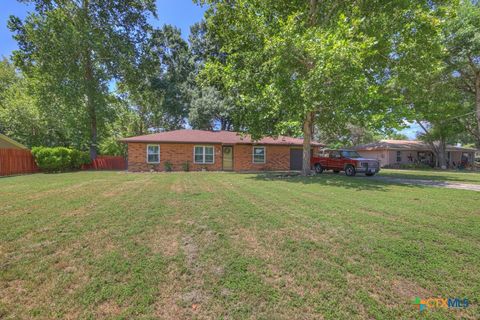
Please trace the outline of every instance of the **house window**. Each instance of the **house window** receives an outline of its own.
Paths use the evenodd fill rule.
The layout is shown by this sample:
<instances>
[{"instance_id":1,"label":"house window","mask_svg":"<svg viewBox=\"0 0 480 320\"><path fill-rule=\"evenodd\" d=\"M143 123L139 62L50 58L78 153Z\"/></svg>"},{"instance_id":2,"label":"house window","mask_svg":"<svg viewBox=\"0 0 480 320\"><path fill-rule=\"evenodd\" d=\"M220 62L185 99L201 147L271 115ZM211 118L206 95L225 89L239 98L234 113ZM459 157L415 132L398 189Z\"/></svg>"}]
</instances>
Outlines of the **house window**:
<instances>
[{"instance_id":1,"label":"house window","mask_svg":"<svg viewBox=\"0 0 480 320\"><path fill-rule=\"evenodd\" d=\"M201 164L213 164L214 162L214 147L212 146L195 146L194 149L194 163Z\"/></svg>"},{"instance_id":2,"label":"house window","mask_svg":"<svg viewBox=\"0 0 480 320\"><path fill-rule=\"evenodd\" d=\"M253 147L253 163L265 163L265 147Z\"/></svg>"},{"instance_id":3,"label":"house window","mask_svg":"<svg viewBox=\"0 0 480 320\"><path fill-rule=\"evenodd\" d=\"M159 163L160 161L160 146L158 145L147 145L147 163Z\"/></svg>"},{"instance_id":4,"label":"house window","mask_svg":"<svg viewBox=\"0 0 480 320\"><path fill-rule=\"evenodd\" d=\"M396 162L400 162L402 161L401 156L401 151L397 151L396 154Z\"/></svg>"}]
</instances>

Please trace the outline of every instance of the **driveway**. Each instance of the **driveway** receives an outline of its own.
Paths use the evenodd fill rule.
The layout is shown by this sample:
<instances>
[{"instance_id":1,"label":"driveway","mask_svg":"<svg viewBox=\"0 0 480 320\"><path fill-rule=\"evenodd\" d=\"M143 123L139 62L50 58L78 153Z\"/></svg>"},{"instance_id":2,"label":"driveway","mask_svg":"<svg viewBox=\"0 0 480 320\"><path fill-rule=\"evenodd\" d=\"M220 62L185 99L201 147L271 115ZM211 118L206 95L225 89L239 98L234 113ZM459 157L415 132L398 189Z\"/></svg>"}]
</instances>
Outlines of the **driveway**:
<instances>
[{"instance_id":1,"label":"driveway","mask_svg":"<svg viewBox=\"0 0 480 320\"><path fill-rule=\"evenodd\" d=\"M369 179L373 179L388 182L405 184L418 185L437 187L441 187L445 188L467 190L476 191L480 192L480 185L463 183L451 182L446 181L430 180L419 179L397 178L381 176L375 176Z\"/></svg>"}]
</instances>

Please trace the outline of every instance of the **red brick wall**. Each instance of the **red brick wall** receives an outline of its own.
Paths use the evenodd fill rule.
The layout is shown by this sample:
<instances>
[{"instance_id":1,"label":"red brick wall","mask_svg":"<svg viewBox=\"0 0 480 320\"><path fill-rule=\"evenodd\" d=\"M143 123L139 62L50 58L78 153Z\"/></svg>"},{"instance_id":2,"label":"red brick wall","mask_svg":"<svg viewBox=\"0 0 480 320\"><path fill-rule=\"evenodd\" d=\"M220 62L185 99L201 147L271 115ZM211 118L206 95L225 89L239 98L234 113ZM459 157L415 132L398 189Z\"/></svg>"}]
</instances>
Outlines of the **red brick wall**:
<instances>
[{"instance_id":1,"label":"red brick wall","mask_svg":"<svg viewBox=\"0 0 480 320\"><path fill-rule=\"evenodd\" d=\"M254 171L275 170L282 171L289 170L290 166L290 146L281 146L267 145L265 146L266 162L261 164L253 163L253 145L234 145L234 171Z\"/></svg>"},{"instance_id":2,"label":"red brick wall","mask_svg":"<svg viewBox=\"0 0 480 320\"><path fill-rule=\"evenodd\" d=\"M184 144L160 143L160 164L149 164L146 159L147 155L146 152L148 143L128 143L128 170L136 172L139 171L148 171L152 170L157 171L165 171L165 162L171 162L173 171L182 171L183 169L182 165L187 161L189 162L191 171L199 171L205 168L209 171L217 171L222 170L222 149L221 145L213 145L215 149L214 156L214 164L194 164L193 158L194 146L199 144Z\"/></svg>"},{"instance_id":3,"label":"red brick wall","mask_svg":"<svg viewBox=\"0 0 480 320\"><path fill-rule=\"evenodd\" d=\"M191 171L199 171L205 168L209 171L218 171L222 170L222 146L219 144L214 145L215 149L215 157L214 164L193 164L193 149L196 144L182 144L160 143L160 164L148 164L146 161L146 155L147 143L128 143L128 171L165 171L165 161L172 163L174 171L183 171L182 164L189 161ZM253 146L248 144L242 145L233 145L234 171L257 171L272 170L285 171L290 169L290 146L265 145L266 151L266 163L258 164L253 163Z\"/></svg>"}]
</instances>

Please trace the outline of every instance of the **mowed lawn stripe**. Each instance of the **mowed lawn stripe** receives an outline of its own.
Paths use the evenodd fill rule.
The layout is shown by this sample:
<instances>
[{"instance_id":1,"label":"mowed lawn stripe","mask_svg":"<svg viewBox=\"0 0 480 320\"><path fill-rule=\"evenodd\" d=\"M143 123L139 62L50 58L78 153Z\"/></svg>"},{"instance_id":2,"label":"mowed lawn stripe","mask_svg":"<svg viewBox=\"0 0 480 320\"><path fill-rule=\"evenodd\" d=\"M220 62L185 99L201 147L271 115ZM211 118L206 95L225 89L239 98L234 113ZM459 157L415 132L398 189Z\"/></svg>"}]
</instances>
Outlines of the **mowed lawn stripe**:
<instances>
[{"instance_id":1,"label":"mowed lawn stripe","mask_svg":"<svg viewBox=\"0 0 480 320\"><path fill-rule=\"evenodd\" d=\"M473 319L478 312L480 223L476 192L408 186L330 175L308 178L276 178L270 175L219 173L130 174L111 172L82 172L56 175L35 175L0 179L0 297L0 313L7 318L267 318L291 319L296 318L424 318L411 302L414 296L456 296L470 298L472 307L454 314ZM439 310L426 315L438 319L451 319L452 311Z\"/></svg>"},{"instance_id":2,"label":"mowed lawn stripe","mask_svg":"<svg viewBox=\"0 0 480 320\"><path fill-rule=\"evenodd\" d=\"M476 246L469 248L465 247L463 241L457 241L452 243L448 240L444 241L443 237L439 234L435 235L430 235L429 227L435 226L435 221L434 224L430 223L425 226L405 225L401 223L398 225L402 225L403 229L397 228L401 232L409 236L399 240L400 245L404 239L418 242L409 245L411 246L396 248L400 250L396 255L402 255L404 250L408 251L417 248L418 245L426 247L418 249L421 251L425 251L425 254L431 254L430 259L436 258L437 263L441 263L445 261L445 265L455 265L456 259L463 258L467 260L475 260L471 258L472 255L478 257L476 247L478 243L478 228L477 230L477 236L472 239ZM420 268L419 272L435 273L437 267L435 264L426 266L421 256L412 261L406 260L402 263L402 261L398 261L403 264L414 263ZM348 214L348 209L347 214L342 216L344 222L348 219L354 219L349 227L355 230L355 226L362 225L362 220L366 218L360 214L361 213L354 209L351 218ZM429 208L429 209L426 213L428 221L432 221L431 217L435 217L435 213L444 206L446 197L437 209L435 206ZM443 255L436 256L436 252L449 252L445 246L449 245L449 249L457 252L457 256ZM371 233L371 228L372 224L368 223L365 227L361 239ZM385 239L381 239L380 243L385 242L389 245L388 250L393 243L390 241L390 237L387 233ZM356 203L352 203L352 200L348 203L343 205L342 208L355 208ZM343 197L341 199L353 199L353 202L357 202L362 197ZM461 272L456 272L456 269L452 269L453 275L457 275L460 277L464 278ZM257 190L251 189L250 197L255 197L255 194L258 194ZM458 212L458 207L462 204L456 203L457 213L450 216L454 217L458 214L462 214L462 212ZM372 241L377 237L383 237L383 231L381 233L372 237ZM478 280L474 277L470 279L467 278L465 283ZM374 197L367 198L373 203L378 200ZM274 188L282 185L282 181L277 181ZM288 194L279 190L275 194L285 195ZM399 195L406 189L398 187ZM279 203L278 207L281 207L281 199L274 199ZM467 216L471 215L471 211L467 211L463 213ZM472 264L470 270L474 271L476 266ZM475 222L478 226L478 219L474 220L470 219L471 222ZM315 201L319 201L319 206L318 207L323 209L321 205L322 201L314 200ZM309 192L304 191L299 194L305 195ZM312 207L308 206L304 209L307 211ZM431 190L425 190L426 196ZM378 226L387 225L384 223L379 223ZM448 228L448 221L443 221ZM328 202L328 198L323 200L323 202ZM322 214L322 218L327 217ZM469 273L469 277L474 274ZM439 281L444 281L441 277ZM425 265L426 270L422 269ZM474 217L479 215L473 214ZM394 255L392 258L397 259ZM459 198L459 202L463 201ZM425 236L421 234L425 232ZM410 276L407 271L407 276ZM271 191L273 189L267 188ZM405 206L399 206L402 208Z\"/></svg>"}]
</instances>

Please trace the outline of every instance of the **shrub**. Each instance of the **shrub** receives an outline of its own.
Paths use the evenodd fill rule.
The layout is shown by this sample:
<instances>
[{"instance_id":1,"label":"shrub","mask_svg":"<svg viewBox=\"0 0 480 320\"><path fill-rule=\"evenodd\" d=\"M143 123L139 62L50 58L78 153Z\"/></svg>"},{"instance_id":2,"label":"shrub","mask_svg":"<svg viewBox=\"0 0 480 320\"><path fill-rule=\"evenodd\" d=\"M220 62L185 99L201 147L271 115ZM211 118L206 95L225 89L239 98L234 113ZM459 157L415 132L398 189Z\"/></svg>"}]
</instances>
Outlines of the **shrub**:
<instances>
[{"instance_id":1,"label":"shrub","mask_svg":"<svg viewBox=\"0 0 480 320\"><path fill-rule=\"evenodd\" d=\"M183 163L182 166L183 171L187 172L190 171L190 166L189 161L187 161Z\"/></svg>"},{"instance_id":2,"label":"shrub","mask_svg":"<svg viewBox=\"0 0 480 320\"><path fill-rule=\"evenodd\" d=\"M70 152L71 164L71 169L80 169L82 165L90 163L90 156L88 152L85 152L74 149L70 149L71 153Z\"/></svg>"},{"instance_id":3,"label":"shrub","mask_svg":"<svg viewBox=\"0 0 480 320\"><path fill-rule=\"evenodd\" d=\"M61 172L75 169L79 169L82 165L90 162L88 153L76 150L63 147L56 147L52 148L46 147L32 147L32 153L38 166L42 171L49 172Z\"/></svg>"},{"instance_id":4,"label":"shrub","mask_svg":"<svg viewBox=\"0 0 480 320\"><path fill-rule=\"evenodd\" d=\"M173 168L173 167L172 163L171 163L167 161L167 162L164 163L166 173L167 172L171 172Z\"/></svg>"},{"instance_id":5,"label":"shrub","mask_svg":"<svg viewBox=\"0 0 480 320\"><path fill-rule=\"evenodd\" d=\"M400 169L416 169L427 170L431 170L432 168L432 167L426 164L422 163L414 163L410 164L400 164Z\"/></svg>"}]
</instances>

